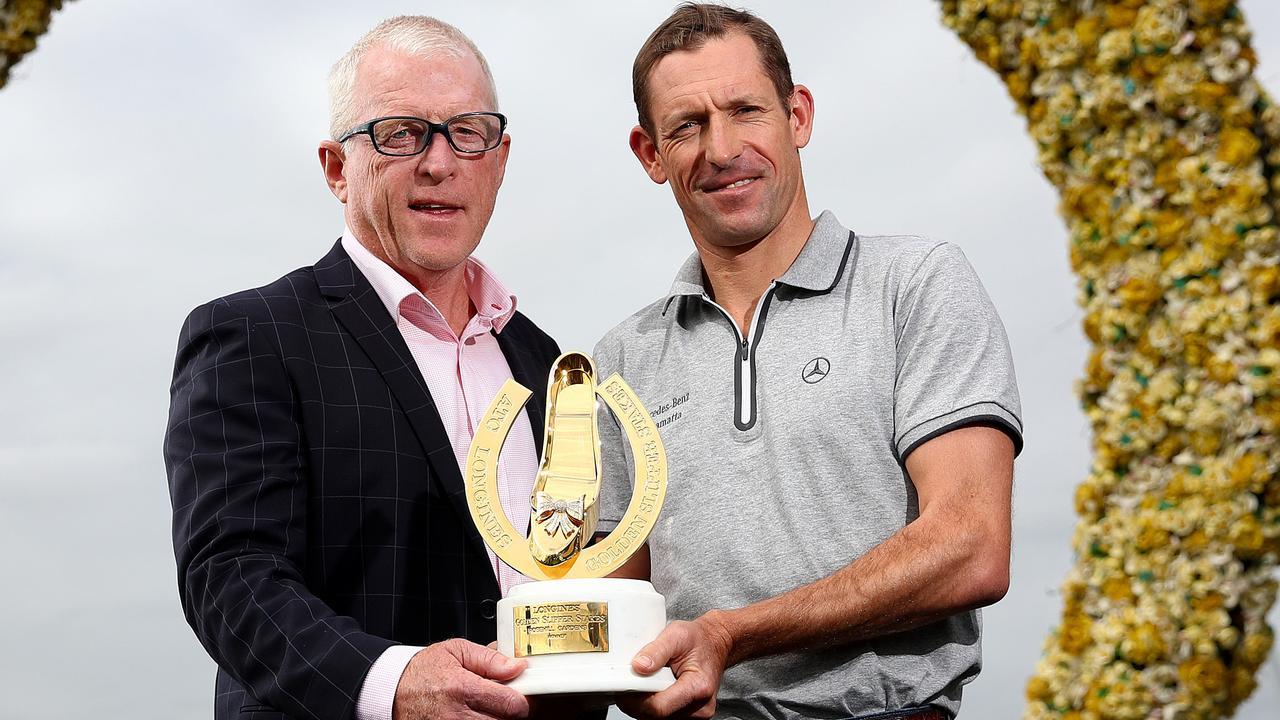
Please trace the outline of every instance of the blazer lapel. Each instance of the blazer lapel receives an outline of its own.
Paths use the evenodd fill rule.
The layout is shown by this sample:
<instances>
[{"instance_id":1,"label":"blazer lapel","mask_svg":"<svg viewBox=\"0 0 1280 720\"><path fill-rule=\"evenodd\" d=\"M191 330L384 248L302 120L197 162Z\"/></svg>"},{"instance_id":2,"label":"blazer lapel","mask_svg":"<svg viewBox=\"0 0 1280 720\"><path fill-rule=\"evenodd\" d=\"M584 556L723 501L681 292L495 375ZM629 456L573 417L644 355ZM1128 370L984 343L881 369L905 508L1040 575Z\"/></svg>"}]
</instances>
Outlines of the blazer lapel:
<instances>
[{"instance_id":1,"label":"blazer lapel","mask_svg":"<svg viewBox=\"0 0 1280 720\"><path fill-rule=\"evenodd\" d=\"M321 292L337 302L330 308L340 323L352 336L376 366L404 412L427 455L437 481L467 530L469 544L482 555L486 554L483 542L471 519L466 500L464 483L448 436L425 381L395 322L366 278L354 265L339 242L314 269Z\"/></svg>"}]
</instances>

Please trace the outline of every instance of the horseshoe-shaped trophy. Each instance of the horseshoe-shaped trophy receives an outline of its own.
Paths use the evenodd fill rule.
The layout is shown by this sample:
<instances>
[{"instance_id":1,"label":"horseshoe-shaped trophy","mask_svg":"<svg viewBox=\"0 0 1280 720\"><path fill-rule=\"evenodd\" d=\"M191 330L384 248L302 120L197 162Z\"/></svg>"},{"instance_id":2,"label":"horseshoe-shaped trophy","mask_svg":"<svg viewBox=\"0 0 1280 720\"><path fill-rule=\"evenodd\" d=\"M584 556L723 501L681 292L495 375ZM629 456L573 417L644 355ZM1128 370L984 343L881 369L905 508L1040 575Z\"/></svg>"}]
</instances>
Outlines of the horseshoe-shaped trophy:
<instances>
[{"instance_id":1,"label":"horseshoe-shaped trophy","mask_svg":"<svg viewBox=\"0 0 1280 720\"><path fill-rule=\"evenodd\" d=\"M668 667L648 677L631 670L631 659L639 649L655 638L666 625L665 601L647 581L605 578L624 564L645 541L653 527L665 497L667 482L666 452L653 420L629 385L616 373L597 386L595 365L588 355L572 351L557 358L549 375L543 455L531 499L531 516L528 537L514 528L499 503L497 461L510 428L532 392L511 379L505 383L480 420L469 449L464 476L470 515L487 545L508 565L538 582L517 585L497 605L497 647L502 654L528 660L526 671L508 684L525 695L664 690L676 681ZM634 463L633 493L627 509L615 529L602 541L590 546L598 519L602 469L596 417L596 396L609 407L625 433Z\"/></svg>"}]
</instances>

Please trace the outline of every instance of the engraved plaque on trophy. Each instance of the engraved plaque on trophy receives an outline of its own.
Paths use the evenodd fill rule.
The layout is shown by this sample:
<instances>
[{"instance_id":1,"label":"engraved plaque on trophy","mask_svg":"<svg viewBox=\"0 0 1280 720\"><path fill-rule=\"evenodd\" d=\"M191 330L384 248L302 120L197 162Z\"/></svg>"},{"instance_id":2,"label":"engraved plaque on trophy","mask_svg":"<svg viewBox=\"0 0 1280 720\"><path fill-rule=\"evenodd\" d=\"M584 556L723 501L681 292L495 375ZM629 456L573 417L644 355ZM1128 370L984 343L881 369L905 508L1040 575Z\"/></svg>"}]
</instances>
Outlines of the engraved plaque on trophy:
<instances>
[{"instance_id":1,"label":"engraved plaque on trophy","mask_svg":"<svg viewBox=\"0 0 1280 720\"><path fill-rule=\"evenodd\" d=\"M597 385L595 363L585 354L570 351L557 358L549 376L543 455L532 493L529 537L514 528L498 503L497 464L506 435L532 393L511 379L505 383L480 420L468 453L464 475L470 513L485 542L506 564L536 581L516 586L497 606L497 644L499 652L528 661L527 669L508 685L525 694L651 692L667 689L676 680L668 667L646 677L631 670L631 658L666 627L665 602L647 581L604 578L622 566L645 541L653 527L665 498L667 475L666 452L651 417L627 383L616 373ZM616 528L597 544L588 545L596 530L602 477L596 413L597 396L614 413L630 445L635 471L632 498Z\"/></svg>"}]
</instances>

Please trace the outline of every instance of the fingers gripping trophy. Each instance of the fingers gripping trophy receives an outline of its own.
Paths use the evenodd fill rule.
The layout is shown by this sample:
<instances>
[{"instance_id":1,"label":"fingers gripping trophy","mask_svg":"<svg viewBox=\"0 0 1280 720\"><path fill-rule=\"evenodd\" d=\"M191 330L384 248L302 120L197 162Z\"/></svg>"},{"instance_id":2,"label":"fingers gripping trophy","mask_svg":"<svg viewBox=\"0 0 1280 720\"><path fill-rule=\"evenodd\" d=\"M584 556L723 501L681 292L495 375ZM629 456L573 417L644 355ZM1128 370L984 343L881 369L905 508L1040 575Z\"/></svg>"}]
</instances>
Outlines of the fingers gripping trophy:
<instances>
[{"instance_id":1,"label":"fingers gripping trophy","mask_svg":"<svg viewBox=\"0 0 1280 720\"><path fill-rule=\"evenodd\" d=\"M497 499L497 463L506 435L532 392L509 379L482 416L470 447L465 471L467 499L472 518L488 546L508 565L538 582L516 585L497 607L497 645L506 656L527 659L527 669L508 685L524 694L647 692L661 691L676 682L668 667L648 677L631 670L631 658L666 626L664 598L646 581L606 578L642 546L653 527L665 497L667 477L666 452L653 421L629 385L616 373L597 385L594 361L584 353L570 352L560 356L551 369L548 385L544 451L531 498L531 521L527 538L513 527ZM630 446L635 472L632 498L620 523L605 539L588 547L597 527L602 476L596 410L598 396L618 420Z\"/></svg>"}]
</instances>

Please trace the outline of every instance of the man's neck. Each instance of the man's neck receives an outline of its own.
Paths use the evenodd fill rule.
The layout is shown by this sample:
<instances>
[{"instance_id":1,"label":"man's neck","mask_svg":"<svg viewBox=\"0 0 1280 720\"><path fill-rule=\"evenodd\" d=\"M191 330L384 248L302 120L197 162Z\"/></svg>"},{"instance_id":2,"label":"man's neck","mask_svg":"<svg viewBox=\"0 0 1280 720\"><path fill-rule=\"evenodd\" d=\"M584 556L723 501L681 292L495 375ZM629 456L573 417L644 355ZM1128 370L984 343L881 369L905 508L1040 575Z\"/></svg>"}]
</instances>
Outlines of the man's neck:
<instances>
[{"instance_id":1,"label":"man's neck","mask_svg":"<svg viewBox=\"0 0 1280 720\"><path fill-rule=\"evenodd\" d=\"M416 272L410 273L392 263L391 267L404 277L428 299L439 311L454 334L460 337L474 312L466 284L466 261L454 267L440 272L414 266L410 268Z\"/></svg>"},{"instance_id":2,"label":"man's neck","mask_svg":"<svg viewBox=\"0 0 1280 720\"><path fill-rule=\"evenodd\" d=\"M772 282L786 272L803 249L814 227L814 221L809 217L807 203L801 200L768 235L755 242L735 247L724 247L712 245L694 238L711 294L716 303L731 315L745 338L749 334L751 320L757 304Z\"/></svg>"},{"instance_id":3,"label":"man's neck","mask_svg":"<svg viewBox=\"0 0 1280 720\"><path fill-rule=\"evenodd\" d=\"M460 338L475 310L471 303L466 280L466 260L448 269L435 270L417 265L405 257L391 258L385 249L376 242L376 234L370 227L363 230L353 230L357 242L406 280L434 305L454 334ZM363 237L374 238L373 242L364 242ZM348 217L348 228L355 228Z\"/></svg>"}]
</instances>

